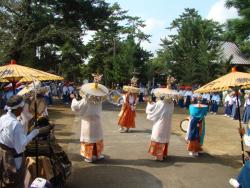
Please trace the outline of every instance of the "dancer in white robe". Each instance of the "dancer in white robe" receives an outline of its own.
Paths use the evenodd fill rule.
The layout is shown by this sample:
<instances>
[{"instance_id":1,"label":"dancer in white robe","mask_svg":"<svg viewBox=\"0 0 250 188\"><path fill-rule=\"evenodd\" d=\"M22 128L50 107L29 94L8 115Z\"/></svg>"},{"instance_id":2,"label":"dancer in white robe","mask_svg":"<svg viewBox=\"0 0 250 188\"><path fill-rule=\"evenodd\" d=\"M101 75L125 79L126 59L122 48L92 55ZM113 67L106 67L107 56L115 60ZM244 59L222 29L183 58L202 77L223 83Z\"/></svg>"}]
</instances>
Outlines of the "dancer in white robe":
<instances>
[{"instance_id":1,"label":"dancer in white robe","mask_svg":"<svg viewBox=\"0 0 250 188\"><path fill-rule=\"evenodd\" d=\"M151 138L151 143L149 149L149 153L154 156L156 160L162 160L167 157L168 147L169 142L171 133L172 121L172 116L174 108L174 104L172 99L159 99L156 103L150 102L149 101L146 108L147 118L148 119L152 121L153 121L153 126Z\"/></svg>"},{"instance_id":2,"label":"dancer in white robe","mask_svg":"<svg viewBox=\"0 0 250 188\"><path fill-rule=\"evenodd\" d=\"M81 146L80 153L84 158L85 162L92 162L99 159L103 159L105 157L102 155L103 147L103 134L101 122L102 102L105 98L108 93L108 89L104 86L98 83L98 78L95 78L95 83L84 84L81 89L80 94L82 97L82 99L78 101L74 98L74 94L70 96L73 98L71 106L72 111L77 113L81 120L81 125L80 140ZM94 76L102 77L98 74Z\"/></svg>"}]
</instances>

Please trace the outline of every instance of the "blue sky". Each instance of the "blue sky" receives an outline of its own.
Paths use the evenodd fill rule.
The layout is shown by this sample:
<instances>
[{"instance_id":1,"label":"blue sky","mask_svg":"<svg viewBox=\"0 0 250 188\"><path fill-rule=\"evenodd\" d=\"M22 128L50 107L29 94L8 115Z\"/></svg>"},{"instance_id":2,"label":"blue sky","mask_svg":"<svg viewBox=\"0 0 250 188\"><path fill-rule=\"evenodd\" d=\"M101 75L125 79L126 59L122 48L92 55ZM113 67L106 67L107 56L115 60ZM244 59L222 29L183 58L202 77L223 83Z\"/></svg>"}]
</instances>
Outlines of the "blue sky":
<instances>
[{"instance_id":1,"label":"blue sky","mask_svg":"<svg viewBox=\"0 0 250 188\"><path fill-rule=\"evenodd\" d=\"M237 12L234 8L229 10L224 7L225 0L107 0L105 1L112 4L116 2L120 5L122 9L128 10L128 14L132 16L137 16L142 18L146 22L146 27L142 30L146 33L152 35L150 39L151 43L144 42L142 45L144 48L154 53L159 47L160 39L171 33L167 30L165 28L169 27L171 22L181 14L182 14L185 8L195 8L203 18L212 19L221 23L225 22L227 18L232 18L237 16Z\"/></svg>"}]
</instances>

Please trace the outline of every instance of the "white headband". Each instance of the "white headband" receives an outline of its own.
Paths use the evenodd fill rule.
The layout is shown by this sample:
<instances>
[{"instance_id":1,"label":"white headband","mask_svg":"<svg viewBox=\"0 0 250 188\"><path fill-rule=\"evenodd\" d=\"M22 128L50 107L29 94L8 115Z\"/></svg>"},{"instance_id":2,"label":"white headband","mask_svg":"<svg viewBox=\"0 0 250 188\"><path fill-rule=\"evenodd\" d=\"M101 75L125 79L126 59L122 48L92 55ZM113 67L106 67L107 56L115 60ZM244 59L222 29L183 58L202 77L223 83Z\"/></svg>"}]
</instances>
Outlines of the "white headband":
<instances>
[{"instance_id":1,"label":"white headband","mask_svg":"<svg viewBox=\"0 0 250 188\"><path fill-rule=\"evenodd\" d=\"M15 106L11 107L10 107L6 105L5 108L6 110L10 111L16 109L20 107L24 107L25 103L23 100L22 102Z\"/></svg>"}]
</instances>

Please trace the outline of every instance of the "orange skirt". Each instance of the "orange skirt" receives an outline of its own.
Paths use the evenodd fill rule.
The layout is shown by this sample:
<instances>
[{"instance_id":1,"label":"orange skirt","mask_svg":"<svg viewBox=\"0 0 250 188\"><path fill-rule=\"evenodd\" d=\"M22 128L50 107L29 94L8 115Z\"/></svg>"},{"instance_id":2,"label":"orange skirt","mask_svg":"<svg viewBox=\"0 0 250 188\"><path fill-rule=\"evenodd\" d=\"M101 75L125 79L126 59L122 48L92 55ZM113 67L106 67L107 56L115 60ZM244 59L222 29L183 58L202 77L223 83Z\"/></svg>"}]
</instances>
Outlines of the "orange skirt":
<instances>
[{"instance_id":1,"label":"orange skirt","mask_svg":"<svg viewBox=\"0 0 250 188\"><path fill-rule=\"evenodd\" d=\"M131 128L135 128L135 115L136 117L135 111L132 111L129 105L125 105L122 110L123 110L123 111L119 119L118 124L119 125L122 127Z\"/></svg>"},{"instance_id":2,"label":"orange skirt","mask_svg":"<svg viewBox=\"0 0 250 188\"><path fill-rule=\"evenodd\" d=\"M158 158L162 158L167 156L168 150L168 143L162 143L151 141L148 153L150 153L152 155L157 157Z\"/></svg>"},{"instance_id":3,"label":"orange skirt","mask_svg":"<svg viewBox=\"0 0 250 188\"><path fill-rule=\"evenodd\" d=\"M188 141L187 150L193 152L198 152L202 151L201 147L200 142L199 140L194 140L192 141Z\"/></svg>"},{"instance_id":4,"label":"orange skirt","mask_svg":"<svg viewBox=\"0 0 250 188\"><path fill-rule=\"evenodd\" d=\"M95 143L91 143L81 142L81 147L80 154L84 157L88 159L92 159L94 155L95 156L98 158L101 154L103 150L104 146L103 145L103 141L101 141L103 140L99 141Z\"/></svg>"}]
</instances>

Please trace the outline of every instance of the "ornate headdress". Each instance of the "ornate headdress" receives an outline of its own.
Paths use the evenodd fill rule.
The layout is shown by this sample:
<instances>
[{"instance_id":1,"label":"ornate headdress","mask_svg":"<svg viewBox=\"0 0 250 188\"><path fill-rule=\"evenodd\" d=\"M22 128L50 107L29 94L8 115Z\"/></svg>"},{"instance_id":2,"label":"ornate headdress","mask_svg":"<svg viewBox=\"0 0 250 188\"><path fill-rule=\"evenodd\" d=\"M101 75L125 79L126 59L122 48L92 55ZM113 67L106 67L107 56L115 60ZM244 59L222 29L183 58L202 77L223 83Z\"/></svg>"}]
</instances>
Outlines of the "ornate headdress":
<instances>
[{"instance_id":1,"label":"ornate headdress","mask_svg":"<svg viewBox=\"0 0 250 188\"><path fill-rule=\"evenodd\" d=\"M103 75L98 73L92 73L92 75L94 78L95 88L98 88L98 85L101 80Z\"/></svg>"},{"instance_id":2,"label":"ornate headdress","mask_svg":"<svg viewBox=\"0 0 250 188\"><path fill-rule=\"evenodd\" d=\"M130 85L127 85L123 86L123 90L127 92L134 93L139 93L140 90L139 89L137 86L138 77L137 79L134 75L130 81Z\"/></svg>"},{"instance_id":3,"label":"ornate headdress","mask_svg":"<svg viewBox=\"0 0 250 188\"><path fill-rule=\"evenodd\" d=\"M174 77L170 76L168 76L166 82L166 88L171 89L171 87L172 83L176 81L176 79Z\"/></svg>"},{"instance_id":4,"label":"ornate headdress","mask_svg":"<svg viewBox=\"0 0 250 188\"><path fill-rule=\"evenodd\" d=\"M108 90L105 86L99 83L100 82L103 75L96 73L92 73L92 75L94 78L93 83L87 83L81 86L80 93L80 94L82 97L86 97L88 100L89 101L93 103L98 103L103 101L106 100L106 96L107 96L109 91Z\"/></svg>"},{"instance_id":5,"label":"ornate headdress","mask_svg":"<svg viewBox=\"0 0 250 188\"><path fill-rule=\"evenodd\" d=\"M134 75L130 81L131 82L131 86L136 87L137 87L137 85L138 77L137 79Z\"/></svg>"},{"instance_id":6,"label":"ornate headdress","mask_svg":"<svg viewBox=\"0 0 250 188\"><path fill-rule=\"evenodd\" d=\"M154 90L154 93L156 97L164 97L165 99L169 99L169 100L176 96L180 95L179 94L176 90L171 89L172 82L173 83L176 79L174 77L170 76L168 76L166 80L166 88L158 88Z\"/></svg>"}]
</instances>

